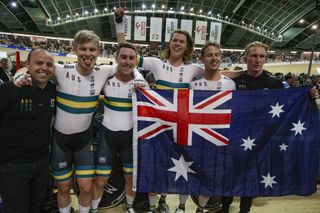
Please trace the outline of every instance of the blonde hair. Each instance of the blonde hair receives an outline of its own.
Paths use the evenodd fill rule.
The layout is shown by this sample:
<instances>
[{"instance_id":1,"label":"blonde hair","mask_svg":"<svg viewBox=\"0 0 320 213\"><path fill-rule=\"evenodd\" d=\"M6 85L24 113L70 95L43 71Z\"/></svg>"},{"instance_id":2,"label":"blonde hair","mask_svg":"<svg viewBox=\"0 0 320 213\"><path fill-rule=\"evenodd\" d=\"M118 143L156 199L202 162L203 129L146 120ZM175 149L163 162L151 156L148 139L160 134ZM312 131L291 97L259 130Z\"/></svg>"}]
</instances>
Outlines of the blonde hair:
<instances>
[{"instance_id":1,"label":"blonde hair","mask_svg":"<svg viewBox=\"0 0 320 213\"><path fill-rule=\"evenodd\" d=\"M268 52L268 46L265 44L261 42L257 41L250 43L245 47L245 50L244 55L247 56L250 54L250 49L253 47L261 47L265 49L266 53Z\"/></svg>"},{"instance_id":2,"label":"blonde hair","mask_svg":"<svg viewBox=\"0 0 320 213\"><path fill-rule=\"evenodd\" d=\"M85 30L81 30L77 32L74 37L74 46L76 47L81 44L86 43L90 41L94 41L96 42L98 47L99 47L100 40L99 36L96 35L93 31Z\"/></svg>"},{"instance_id":3,"label":"blonde hair","mask_svg":"<svg viewBox=\"0 0 320 213\"><path fill-rule=\"evenodd\" d=\"M218 48L221 54L220 44L216 43L217 42L208 41L208 43L207 41L201 49L201 56L204 56L204 52L207 47L212 46L217 48L217 50Z\"/></svg>"}]
</instances>

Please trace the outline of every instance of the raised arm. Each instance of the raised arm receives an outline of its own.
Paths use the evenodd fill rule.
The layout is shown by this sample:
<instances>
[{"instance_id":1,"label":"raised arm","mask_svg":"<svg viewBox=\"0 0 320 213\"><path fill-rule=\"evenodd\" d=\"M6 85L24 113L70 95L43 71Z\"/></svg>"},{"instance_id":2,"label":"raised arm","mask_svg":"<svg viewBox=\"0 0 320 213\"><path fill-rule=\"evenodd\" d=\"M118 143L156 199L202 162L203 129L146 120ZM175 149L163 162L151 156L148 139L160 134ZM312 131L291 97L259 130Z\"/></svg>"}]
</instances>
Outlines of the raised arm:
<instances>
[{"instance_id":1,"label":"raised arm","mask_svg":"<svg viewBox=\"0 0 320 213\"><path fill-rule=\"evenodd\" d=\"M126 41L124 31L124 25L123 21L124 13L124 9L120 7L116 9L114 13L115 19L114 17L115 23L115 24L117 40L118 43L125 43Z\"/></svg>"}]
</instances>

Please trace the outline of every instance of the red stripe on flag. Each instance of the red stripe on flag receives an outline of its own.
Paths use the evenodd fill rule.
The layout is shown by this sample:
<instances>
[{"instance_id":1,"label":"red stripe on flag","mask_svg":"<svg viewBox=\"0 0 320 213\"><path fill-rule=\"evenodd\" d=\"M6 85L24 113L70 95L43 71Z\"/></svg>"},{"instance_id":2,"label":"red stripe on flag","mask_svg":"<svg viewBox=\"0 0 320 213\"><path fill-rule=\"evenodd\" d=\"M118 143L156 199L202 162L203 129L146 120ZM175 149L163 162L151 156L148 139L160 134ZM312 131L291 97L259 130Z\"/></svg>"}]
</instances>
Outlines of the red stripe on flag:
<instances>
[{"instance_id":1,"label":"red stripe on flag","mask_svg":"<svg viewBox=\"0 0 320 213\"><path fill-rule=\"evenodd\" d=\"M161 130L171 127L168 125L161 125L161 126L151 131L150 131L147 133L143 135L138 138L139 140L143 140L149 137L149 136L161 131Z\"/></svg>"},{"instance_id":2,"label":"red stripe on flag","mask_svg":"<svg viewBox=\"0 0 320 213\"><path fill-rule=\"evenodd\" d=\"M230 94L231 92L232 94L232 90L228 90L224 92L223 92L219 95L212 99L211 99L208 101L196 107L196 109L202 109L207 106L216 101L224 96L226 96Z\"/></svg>"},{"instance_id":3,"label":"red stripe on flag","mask_svg":"<svg viewBox=\"0 0 320 213\"><path fill-rule=\"evenodd\" d=\"M153 102L158 105L161 106L166 106L160 102L152 96L144 89L140 89L141 92L148 98Z\"/></svg>"},{"instance_id":4,"label":"red stripe on flag","mask_svg":"<svg viewBox=\"0 0 320 213\"><path fill-rule=\"evenodd\" d=\"M215 133L214 132L209 130L210 129L205 128L201 128L201 130L212 136L220 141L225 144L228 144L229 142L228 140Z\"/></svg>"}]
</instances>

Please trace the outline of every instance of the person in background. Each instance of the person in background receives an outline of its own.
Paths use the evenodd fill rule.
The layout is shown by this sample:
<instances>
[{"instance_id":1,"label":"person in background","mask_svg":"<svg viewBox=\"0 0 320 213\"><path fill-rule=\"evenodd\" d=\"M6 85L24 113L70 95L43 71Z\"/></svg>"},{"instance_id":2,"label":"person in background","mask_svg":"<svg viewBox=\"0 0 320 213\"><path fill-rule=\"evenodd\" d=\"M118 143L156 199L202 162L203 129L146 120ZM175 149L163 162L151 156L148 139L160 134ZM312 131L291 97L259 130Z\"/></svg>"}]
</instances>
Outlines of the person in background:
<instances>
[{"instance_id":1,"label":"person in background","mask_svg":"<svg viewBox=\"0 0 320 213\"><path fill-rule=\"evenodd\" d=\"M0 61L0 84L6 82L11 81L12 77L11 78L11 73L9 72L8 63L8 59L6 58L2 58Z\"/></svg>"}]
</instances>

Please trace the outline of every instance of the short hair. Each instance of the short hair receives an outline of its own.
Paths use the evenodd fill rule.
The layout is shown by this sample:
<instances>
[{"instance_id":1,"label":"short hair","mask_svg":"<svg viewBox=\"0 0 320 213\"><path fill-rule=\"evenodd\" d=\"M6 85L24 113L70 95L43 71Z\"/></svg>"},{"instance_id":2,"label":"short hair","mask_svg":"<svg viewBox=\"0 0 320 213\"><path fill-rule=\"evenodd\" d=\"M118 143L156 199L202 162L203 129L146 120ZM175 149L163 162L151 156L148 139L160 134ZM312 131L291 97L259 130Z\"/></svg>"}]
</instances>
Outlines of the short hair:
<instances>
[{"instance_id":1,"label":"short hair","mask_svg":"<svg viewBox=\"0 0 320 213\"><path fill-rule=\"evenodd\" d=\"M245 50L244 55L247 56L248 56L250 52L250 48L255 47L261 47L265 49L266 53L268 52L268 46L265 44L261 42L257 41L250 43L245 47Z\"/></svg>"},{"instance_id":2,"label":"short hair","mask_svg":"<svg viewBox=\"0 0 320 213\"><path fill-rule=\"evenodd\" d=\"M220 44L219 44L215 42L209 41L208 43L207 41L201 49L201 56L204 56L204 52L207 47L212 46L218 48L220 53L221 53Z\"/></svg>"},{"instance_id":3,"label":"short hair","mask_svg":"<svg viewBox=\"0 0 320 213\"><path fill-rule=\"evenodd\" d=\"M97 44L97 46L99 46L100 40L99 36L96 35L93 31L85 30L81 30L77 32L74 37L74 46L76 47L81 44L91 41L95 41Z\"/></svg>"},{"instance_id":4,"label":"short hair","mask_svg":"<svg viewBox=\"0 0 320 213\"><path fill-rule=\"evenodd\" d=\"M43 52L49 55L51 55L48 51L42 48L37 48L33 49L28 53L27 60L25 61L30 62L32 55L35 51L38 51Z\"/></svg>"},{"instance_id":5,"label":"short hair","mask_svg":"<svg viewBox=\"0 0 320 213\"><path fill-rule=\"evenodd\" d=\"M8 59L6 58L2 58L0 61L0 63L7 62L8 62Z\"/></svg>"},{"instance_id":6,"label":"short hair","mask_svg":"<svg viewBox=\"0 0 320 213\"><path fill-rule=\"evenodd\" d=\"M192 60L192 55L194 47L194 43L193 39L189 33L187 31L178 29L172 33L169 41L168 43L169 45L173 38L174 33L175 34L182 34L186 36L187 42L187 49L184 54L183 57L183 62L186 63ZM170 48L168 47L163 51L162 56L165 59L169 59L170 55Z\"/></svg>"},{"instance_id":7,"label":"short hair","mask_svg":"<svg viewBox=\"0 0 320 213\"><path fill-rule=\"evenodd\" d=\"M117 57L122 47L123 48L128 48L134 50L136 55L137 55L137 53L136 48L132 45L134 44L127 42L123 42L125 43L120 43L117 50L116 54L116 58Z\"/></svg>"}]
</instances>

